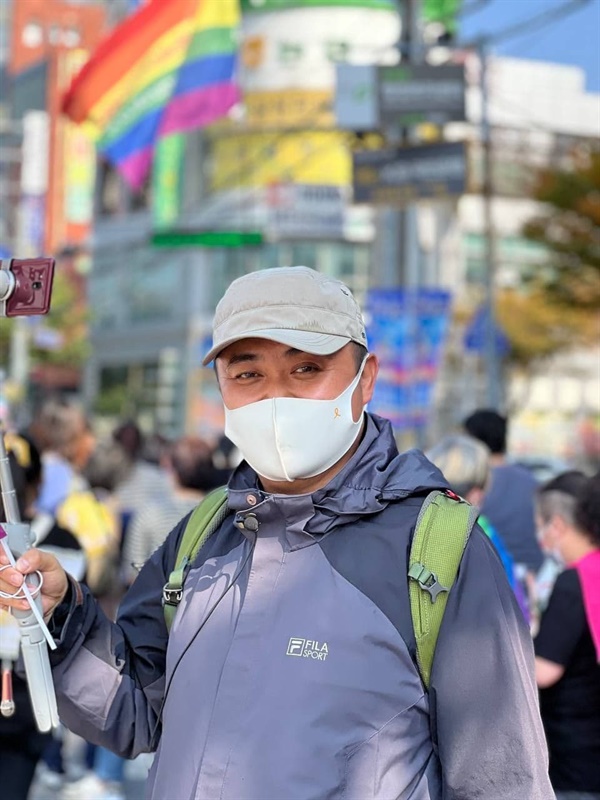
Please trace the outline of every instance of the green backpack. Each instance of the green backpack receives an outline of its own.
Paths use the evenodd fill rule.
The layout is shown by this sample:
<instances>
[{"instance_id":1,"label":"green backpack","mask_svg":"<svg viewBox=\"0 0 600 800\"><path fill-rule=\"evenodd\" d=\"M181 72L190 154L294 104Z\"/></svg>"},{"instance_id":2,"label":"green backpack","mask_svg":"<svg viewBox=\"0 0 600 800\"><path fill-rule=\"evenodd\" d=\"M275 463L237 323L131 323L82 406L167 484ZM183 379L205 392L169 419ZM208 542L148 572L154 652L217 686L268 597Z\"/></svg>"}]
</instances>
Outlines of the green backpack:
<instances>
[{"instance_id":1,"label":"green backpack","mask_svg":"<svg viewBox=\"0 0 600 800\"><path fill-rule=\"evenodd\" d=\"M446 605L448 594L456 578L462 555L478 515L477 509L452 493L433 491L426 497L417 520L410 553L408 575L410 604L417 649L417 661L424 685L428 688L436 644ZM218 528L228 514L226 486L210 492L194 510L188 521L177 553L176 564L163 591L163 602L166 625L170 628L183 593L183 586L187 572L203 545Z\"/></svg>"}]
</instances>

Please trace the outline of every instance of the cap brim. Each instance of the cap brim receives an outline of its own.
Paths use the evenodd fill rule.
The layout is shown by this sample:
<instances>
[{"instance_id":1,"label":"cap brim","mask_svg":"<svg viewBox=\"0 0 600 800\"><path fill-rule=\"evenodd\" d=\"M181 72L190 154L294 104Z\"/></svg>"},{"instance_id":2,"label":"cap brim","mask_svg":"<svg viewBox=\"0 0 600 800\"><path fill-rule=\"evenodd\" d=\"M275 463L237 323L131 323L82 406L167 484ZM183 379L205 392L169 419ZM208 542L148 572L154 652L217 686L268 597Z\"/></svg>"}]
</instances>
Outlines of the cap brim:
<instances>
[{"instance_id":1,"label":"cap brim","mask_svg":"<svg viewBox=\"0 0 600 800\"><path fill-rule=\"evenodd\" d=\"M338 351L351 341L350 337L328 334L322 334L299 330L277 329L261 329L263 330L250 331L242 335L234 336L212 347L202 361L203 365L209 364L221 351L234 342L250 338L268 339L308 353L319 355L328 355Z\"/></svg>"}]
</instances>

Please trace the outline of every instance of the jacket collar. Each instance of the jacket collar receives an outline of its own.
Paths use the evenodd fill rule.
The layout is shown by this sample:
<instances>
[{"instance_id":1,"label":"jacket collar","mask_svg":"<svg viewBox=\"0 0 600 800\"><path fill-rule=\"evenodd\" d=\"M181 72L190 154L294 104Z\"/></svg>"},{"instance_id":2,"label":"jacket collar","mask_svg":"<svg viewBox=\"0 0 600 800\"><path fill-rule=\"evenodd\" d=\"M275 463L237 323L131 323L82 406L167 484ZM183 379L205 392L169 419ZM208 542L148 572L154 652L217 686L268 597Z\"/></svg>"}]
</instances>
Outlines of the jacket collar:
<instances>
[{"instance_id":1,"label":"jacket collar","mask_svg":"<svg viewBox=\"0 0 600 800\"><path fill-rule=\"evenodd\" d=\"M326 486L309 495L269 495L260 488L257 475L246 462L241 462L229 481L229 505L235 512L269 514L268 507L284 516L287 528L317 536L327 533L339 526L382 510L391 502L438 488L446 488L447 484L439 470L417 449L399 454L390 422L368 413L361 443L353 456Z\"/></svg>"}]
</instances>

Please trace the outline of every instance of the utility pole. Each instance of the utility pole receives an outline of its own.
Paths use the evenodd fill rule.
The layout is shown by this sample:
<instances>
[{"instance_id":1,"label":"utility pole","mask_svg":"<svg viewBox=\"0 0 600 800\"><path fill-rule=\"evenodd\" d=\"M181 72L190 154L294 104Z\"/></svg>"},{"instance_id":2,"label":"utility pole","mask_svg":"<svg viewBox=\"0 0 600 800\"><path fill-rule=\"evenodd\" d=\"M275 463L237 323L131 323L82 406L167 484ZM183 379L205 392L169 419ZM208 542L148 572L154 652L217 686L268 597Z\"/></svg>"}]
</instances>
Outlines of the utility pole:
<instances>
[{"instance_id":1,"label":"utility pole","mask_svg":"<svg viewBox=\"0 0 600 800\"><path fill-rule=\"evenodd\" d=\"M399 232L401 237L400 250L402 284L407 294L408 301L407 305L409 320L409 328L412 332L413 346L413 359L417 357L417 348L419 303L418 288L420 284L420 247L418 235L417 203L411 202L399 214ZM410 66L421 60L422 48L420 27L421 13L421 0L404 0L402 26L402 55ZM415 424L412 431L415 446L421 450L425 445L425 432L422 425ZM415 142L415 132L409 127L404 129L402 138L404 143L409 146ZM415 375L413 374L410 379L409 389L413 408L416 406Z\"/></svg>"},{"instance_id":2,"label":"utility pole","mask_svg":"<svg viewBox=\"0 0 600 800\"><path fill-rule=\"evenodd\" d=\"M419 257L416 220L416 209L413 203L399 210L389 206L381 206L375 209L376 230L373 284L382 287L415 287L418 281ZM419 39L419 20L420 0L397 0L398 13L401 20L401 32L397 47L404 63L414 63L421 50ZM410 128L403 127L391 120L385 125L385 135L390 145L410 144L411 139Z\"/></svg>"},{"instance_id":3,"label":"utility pole","mask_svg":"<svg viewBox=\"0 0 600 800\"><path fill-rule=\"evenodd\" d=\"M489 116L489 92L488 49L490 44L529 34L534 30L541 29L567 16L594 0L567 0L563 3L517 24L510 25L490 36L484 37L474 44L479 57L481 106L480 132L483 160L483 178L482 193L486 265L485 276L485 303L487 311L483 350L485 361L486 385L486 401L490 408L499 408L502 401L500 373L500 359L496 339L497 329L495 315L495 287L497 267L497 247L493 213L494 186L493 181L493 146Z\"/></svg>"},{"instance_id":4,"label":"utility pole","mask_svg":"<svg viewBox=\"0 0 600 800\"><path fill-rule=\"evenodd\" d=\"M24 128L21 120L3 118L0 122L0 133L3 143L0 147L0 198L4 205L2 222L8 239L10 234L12 255L22 257L30 255L25 249L25 211L22 198L22 183L12 177L13 168L22 163L23 155ZM27 385L29 370L29 330L27 320L18 316L11 323L8 362L4 376L9 378L12 385L24 396ZM10 143L5 145L4 140Z\"/></svg>"},{"instance_id":5,"label":"utility pole","mask_svg":"<svg viewBox=\"0 0 600 800\"><path fill-rule=\"evenodd\" d=\"M413 202L400 212L401 252L401 269L402 283L406 289L413 290L419 285L419 246L417 228L417 205ZM404 0L404 17L402 21L402 53L409 65L417 63L422 49L420 38L419 22L420 18L420 0ZM408 126L404 131L402 136L404 143L410 145L414 140L414 134Z\"/></svg>"},{"instance_id":6,"label":"utility pole","mask_svg":"<svg viewBox=\"0 0 600 800\"><path fill-rule=\"evenodd\" d=\"M493 149L489 116L488 60L486 42L480 41L478 48L480 67L481 117L480 126L483 166L482 194L485 248L485 305L487 313L485 317L484 352L486 379L486 402L491 409L499 409L502 401L501 395L499 353L496 340L495 289L497 266L497 245L493 214L494 187L493 182Z\"/></svg>"}]
</instances>

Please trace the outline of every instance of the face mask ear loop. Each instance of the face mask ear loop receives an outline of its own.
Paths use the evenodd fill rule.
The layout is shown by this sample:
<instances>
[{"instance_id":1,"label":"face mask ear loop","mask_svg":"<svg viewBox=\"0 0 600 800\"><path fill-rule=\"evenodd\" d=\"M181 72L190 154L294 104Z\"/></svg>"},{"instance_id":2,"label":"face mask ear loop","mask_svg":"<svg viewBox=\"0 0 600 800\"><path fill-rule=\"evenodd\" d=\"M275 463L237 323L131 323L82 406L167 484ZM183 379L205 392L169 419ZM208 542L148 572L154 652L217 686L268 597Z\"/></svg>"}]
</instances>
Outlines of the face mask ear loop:
<instances>
[{"instance_id":1,"label":"face mask ear loop","mask_svg":"<svg viewBox=\"0 0 600 800\"><path fill-rule=\"evenodd\" d=\"M277 398L271 399L273 411L272 419L273 423L273 428L275 435L275 445L283 473L286 481L290 482L293 480L289 477L280 447L279 436L277 424L277 413L276 415Z\"/></svg>"},{"instance_id":2,"label":"face mask ear loop","mask_svg":"<svg viewBox=\"0 0 600 800\"><path fill-rule=\"evenodd\" d=\"M352 387L352 390L350 394L349 401L350 405L351 405L354 392L358 386L364 370L365 366L370 354L368 352L363 360L355 377L352 382L348 388ZM358 420L354 421L351 409L351 417L354 424L356 425L361 422L362 418L367 407L366 403L362 409L361 413Z\"/></svg>"},{"instance_id":3,"label":"face mask ear loop","mask_svg":"<svg viewBox=\"0 0 600 800\"><path fill-rule=\"evenodd\" d=\"M357 374L358 379L357 384L358 386L358 382L363 374L364 368L370 356L370 353L367 353L364 358L361 364Z\"/></svg>"}]
</instances>

